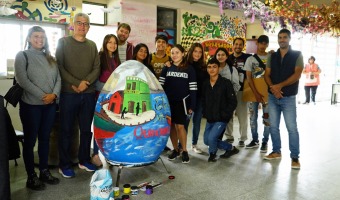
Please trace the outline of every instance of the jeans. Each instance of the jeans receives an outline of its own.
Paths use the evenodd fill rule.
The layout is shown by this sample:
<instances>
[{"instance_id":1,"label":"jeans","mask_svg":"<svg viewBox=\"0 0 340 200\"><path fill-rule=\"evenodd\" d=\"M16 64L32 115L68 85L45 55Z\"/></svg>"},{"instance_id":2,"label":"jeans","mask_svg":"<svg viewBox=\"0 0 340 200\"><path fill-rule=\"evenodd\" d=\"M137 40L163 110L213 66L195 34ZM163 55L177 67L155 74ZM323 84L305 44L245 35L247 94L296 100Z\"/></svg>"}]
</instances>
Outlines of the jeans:
<instances>
[{"instance_id":1,"label":"jeans","mask_svg":"<svg viewBox=\"0 0 340 200\"><path fill-rule=\"evenodd\" d=\"M269 105L270 127L270 133L273 145L273 152L281 153L281 146L280 131L279 126L280 128L280 124L281 112L284 118L289 138L289 148L291 153L290 156L292 158L299 158L299 135L297 127L297 123L296 118L297 118L296 107L296 96L292 96L284 97L280 99L275 98L275 96L269 93Z\"/></svg>"},{"instance_id":2,"label":"jeans","mask_svg":"<svg viewBox=\"0 0 340 200\"><path fill-rule=\"evenodd\" d=\"M24 135L23 152L23 158L25 165L26 171L28 176L32 175L35 172L34 167L34 154L33 150L38 137L38 145L39 167L40 170L48 169L49 142L51 130L53 126L55 118L57 105L55 103L46 105L31 105L24 102L20 100L20 108L19 112L23 128Z\"/></svg>"},{"instance_id":3,"label":"jeans","mask_svg":"<svg viewBox=\"0 0 340 200\"><path fill-rule=\"evenodd\" d=\"M71 140L73 132L74 123L77 117L80 131L80 142L78 154L78 158L80 165L90 161L90 149L92 136L91 127L92 122L94 113L95 105L95 93L82 93L78 94L70 93L61 93L60 100L60 115L61 131L59 137L59 150L60 168L70 168L72 164L70 153L71 146L73 142Z\"/></svg>"},{"instance_id":4,"label":"jeans","mask_svg":"<svg viewBox=\"0 0 340 200\"><path fill-rule=\"evenodd\" d=\"M222 133L223 135L223 132L226 126L226 123L224 122L220 122L208 123L207 121L204 135L204 142L208 147L209 145L209 152L210 154L214 154L216 153L218 149L229 150L233 149L232 148L232 145L227 142L223 141L220 139L219 138Z\"/></svg>"},{"instance_id":5,"label":"jeans","mask_svg":"<svg viewBox=\"0 0 340 200\"><path fill-rule=\"evenodd\" d=\"M253 141L257 141L259 140L258 137L258 108L260 103L258 102L249 102L248 104L249 110L250 116L249 114L251 132L252 134L252 139ZM263 113L263 117L262 115L264 127L262 143L267 143L269 139L269 130L270 128L269 123L268 104L269 103L262 104L261 102Z\"/></svg>"},{"instance_id":6,"label":"jeans","mask_svg":"<svg viewBox=\"0 0 340 200\"><path fill-rule=\"evenodd\" d=\"M319 86L305 86L304 89L305 87L305 91L306 101L304 101L309 103L310 101L310 97L312 101L315 102L315 98L317 90L317 87Z\"/></svg>"},{"instance_id":7,"label":"jeans","mask_svg":"<svg viewBox=\"0 0 340 200\"><path fill-rule=\"evenodd\" d=\"M192 128L192 135L193 133L192 140L192 145L197 145L198 140L199 136L201 123L203 107L202 109L202 103L200 98L198 98L197 101L196 105L192 118L193 125ZM190 120L187 120L187 123L185 125L186 132L188 133L188 128Z\"/></svg>"},{"instance_id":8,"label":"jeans","mask_svg":"<svg viewBox=\"0 0 340 200\"><path fill-rule=\"evenodd\" d=\"M239 130L240 136L239 141L245 141L247 140L248 128L248 114L247 103L249 102L244 102L242 99L243 95L243 91L238 91L236 95L237 97L237 106L235 112L239 122ZM225 133L227 139L234 139L233 133L234 135L233 124L233 118L231 118L227 126Z\"/></svg>"}]
</instances>

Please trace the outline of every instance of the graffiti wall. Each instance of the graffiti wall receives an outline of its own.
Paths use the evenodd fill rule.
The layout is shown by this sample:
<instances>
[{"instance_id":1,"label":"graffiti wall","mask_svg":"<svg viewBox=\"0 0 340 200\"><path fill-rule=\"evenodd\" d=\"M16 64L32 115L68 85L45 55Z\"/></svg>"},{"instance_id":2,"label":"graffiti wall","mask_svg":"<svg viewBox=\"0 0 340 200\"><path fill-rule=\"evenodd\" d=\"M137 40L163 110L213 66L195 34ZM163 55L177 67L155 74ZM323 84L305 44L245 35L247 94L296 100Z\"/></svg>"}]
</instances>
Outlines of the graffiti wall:
<instances>
[{"instance_id":1,"label":"graffiti wall","mask_svg":"<svg viewBox=\"0 0 340 200\"><path fill-rule=\"evenodd\" d=\"M21 20L42 21L46 22L55 23L69 24L73 17L75 12L81 12L81 8L82 2L80 1L69 3L69 0L40 0L36 1L20 0L13 1L9 0L1 0L2 3L7 2L4 9L5 11L0 13L0 16L8 18L12 18Z\"/></svg>"},{"instance_id":2,"label":"graffiti wall","mask_svg":"<svg viewBox=\"0 0 340 200\"><path fill-rule=\"evenodd\" d=\"M206 55L208 56L214 53L214 49L221 47L225 47L230 53L232 50L232 42L235 37L240 37L245 39L246 35L246 24L237 16L233 17L229 17L224 14L217 18L212 19L209 15L202 16L197 14L193 14L188 12L182 13L181 43L185 48L189 48L191 44L195 42L201 42L204 46Z\"/></svg>"}]
</instances>

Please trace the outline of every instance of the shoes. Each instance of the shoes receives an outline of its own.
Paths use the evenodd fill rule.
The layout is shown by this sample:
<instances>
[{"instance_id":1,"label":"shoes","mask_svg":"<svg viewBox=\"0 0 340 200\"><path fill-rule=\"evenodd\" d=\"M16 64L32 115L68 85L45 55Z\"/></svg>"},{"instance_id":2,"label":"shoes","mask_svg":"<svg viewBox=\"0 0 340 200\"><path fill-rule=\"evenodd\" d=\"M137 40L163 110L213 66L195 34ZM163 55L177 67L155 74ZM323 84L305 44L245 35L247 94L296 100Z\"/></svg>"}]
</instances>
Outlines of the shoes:
<instances>
[{"instance_id":1,"label":"shoes","mask_svg":"<svg viewBox=\"0 0 340 200\"><path fill-rule=\"evenodd\" d=\"M166 152L172 150L167 146L165 146L163 151L165 151Z\"/></svg>"},{"instance_id":2,"label":"shoes","mask_svg":"<svg viewBox=\"0 0 340 200\"><path fill-rule=\"evenodd\" d=\"M51 175L50 171L47 169L40 171L40 174L39 178L42 182L53 185L59 184L60 180L59 182L59 179Z\"/></svg>"},{"instance_id":3,"label":"shoes","mask_svg":"<svg viewBox=\"0 0 340 200\"><path fill-rule=\"evenodd\" d=\"M292 158L292 162L291 167L293 169L300 169L300 163L298 158Z\"/></svg>"},{"instance_id":4,"label":"shoes","mask_svg":"<svg viewBox=\"0 0 340 200\"><path fill-rule=\"evenodd\" d=\"M216 153L210 153L210 155L208 159L208 162L216 162L217 161L216 157Z\"/></svg>"},{"instance_id":5,"label":"shoes","mask_svg":"<svg viewBox=\"0 0 340 200\"><path fill-rule=\"evenodd\" d=\"M309 103L310 102L305 102L302 104L308 105Z\"/></svg>"},{"instance_id":6,"label":"shoes","mask_svg":"<svg viewBox=\"0 0 340 200\"><path fill-rule=\"evenodd\" d=\"M181 154L179 152L174 149L173 151L172 149L172 153L168 156L168 160L174 160Z\"/></svg>"},{"instance_id":7,"label":"shoes","mask_svg":"<svg viewBox=\"0 0 340 200\"><path fill-rule=\"evenodd\" d=\"M226 139L225 141L231 144L234 142L234 139Z\"/></svg>"},{"instance_id":8,"label":"shoes","mask_svg":"<svg viewBox=\"0 0 340 200\"><path fill-rule=\"evenodd\" d=\"M220 158L227 158L231 157L231 156L236 154L240 152L239 151L234 145L232 148L232 150L227 150L224 154L220 155Z\"/></svg>"},{"instance_id":9,"label":"shoes","mask_svg":"<svg viewBox=\"0 0 340 200\"><path fill-rule=\"evenodd\" d=\"M261 153L266 153L268 148L268 147L267 143L262 143L260 150Z\"/></svg>"},{"instance_id":10,"label":"shoes","mask_svg":"<svg viewBox=\"0 0 340 200\"><path fill-rule=\"evenodd\" d=\"M83 169L89 172L93 172L93 171L97 170L97 167L93 164L89 162L86 162L82 164L79 163L78 165L80 169Z\"/></svg>"},{"instance_id":11,"label":"shoes","mask_svg":"<svg viewBox=\"0 0 340 200\"><path fill-rule=\"evenodd\" d=\"M196 153L201 154L203 152L199 147L198 149L197 145L192 145L192 150Z\"/></svg>"},{"instance_id":12,"label":"shoes","mask_svg":"<svg viewBox=\"0 0 340 200\"><path fill-rule=\"evenodd\" d=\"M73 169L71 168L63 168L65 169L59 168L59 172L62 176L66 178L70 178L75 177L75 173Z\"/></svg>"},{"instance_id":13,"label":"shoes","mask_svg":"<svg viewBox=\"0 0 340 200\"><path fill-rule=\"evenodd\" d=\"M256 148L259 147L259 141L256 141L252 140L250 144L249 142L248 146L247 144L245 148L248 149Z\"/></svg>"},{"instance_id":14,"label":"shoes","mask_svg":"<svg viewBox=\"0 0 340 200\"><path fill-rule=\"evenodd\" d=\"M313 102L314 105L316 105L316 102Z\"/></svg>"},{"instance_id":15,"label":"shoes","mask_svg":"<svg viewBox=\"0 0 340 200\"><path fill-rule=\"evenodd\" d=\"M30 189L40 191L45 189L45 184L37 177L36 173L35 173L31 175L27 178L26 187Z\"/></svg>"},{"instance_id":16,"label":"shoes","mask_svg":"<svg viewBox=\"0 0 340 200\"><path fill-rule=\"evenodd\" d=\"M244 141L239 141L238 146L240 147L244 147L245 145Z\"/></svg>"},{"instance_id":17,"label":"shoes","mask_svg":"<svg viewBox=\"0 0 340 200\"><path fill-rule=\"evenodd\" d=\"M265 160L268 160L281 159L281 153L279 153L273 152L265 156L264 157Z\"/></svg>"},{"instance_id":18,"label":"shoes","mask_svg":"<svg viewBox=\"0 0 340 200\"><path fill-rule=\"evenodd\" d=\"M189 155L188 157L188 152L187 151L183 151L182 154L182 163L185 163L186 164L190 162Z\"/></svg>"},{"instance_id":19,"label":"shoes","mask_svg":"<svg viewBox=\"0 0 340 200\"><path fill-rule=\"evenodd\" d=\"M92 156L91 161L95 166L100 167L102 166L102 163L98 154L96 154Z\"/></svg>"}]
</instances>

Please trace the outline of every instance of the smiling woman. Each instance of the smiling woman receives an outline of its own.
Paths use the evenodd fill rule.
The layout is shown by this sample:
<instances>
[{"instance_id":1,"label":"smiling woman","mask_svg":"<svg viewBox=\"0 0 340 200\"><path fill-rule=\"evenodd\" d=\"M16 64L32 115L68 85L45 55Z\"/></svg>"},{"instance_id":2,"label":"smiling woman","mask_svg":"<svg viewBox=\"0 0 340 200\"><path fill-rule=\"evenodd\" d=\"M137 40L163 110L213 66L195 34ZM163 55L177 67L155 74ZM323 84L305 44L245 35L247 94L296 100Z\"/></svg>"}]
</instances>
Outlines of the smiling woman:
<instances>
[{"instance_id":1,"label":"smiling woman","mask_svg":"<svg viewBox=\"0 0 340 200\"><path fill-rule=\"evenodd\" d=\"M0 77L6 78L13 78L14 74L14 58L18 51L23 50L24 46L23 45L25 42L28 31L33 25L39 24L46 32L47 38L50 44L50 49L51 55L55 55L57 40L62 37L65 33L65 24L55 24L41 23L29 21L15 21L8 19L4 19L0 19L0 45L0 62Z\"/></svg>"}]
</instances>

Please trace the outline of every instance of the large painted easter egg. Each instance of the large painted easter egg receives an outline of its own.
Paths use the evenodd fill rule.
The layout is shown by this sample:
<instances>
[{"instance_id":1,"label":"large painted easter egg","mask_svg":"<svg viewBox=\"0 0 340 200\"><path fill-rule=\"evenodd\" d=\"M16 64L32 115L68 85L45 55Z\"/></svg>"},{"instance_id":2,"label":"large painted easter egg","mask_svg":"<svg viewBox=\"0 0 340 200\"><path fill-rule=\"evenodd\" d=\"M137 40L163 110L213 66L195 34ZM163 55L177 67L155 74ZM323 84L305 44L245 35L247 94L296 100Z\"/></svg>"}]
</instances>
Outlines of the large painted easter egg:
<instances>
[{"instance_id":1,"label":"large painted easter egg","mask_svg":"<svg viewBox=\"0 0 340 200\"><path fill-rule=\"evenodd\" d=\"M121 64L111 75L101 91L96 104L94 119L94 136L100 150L108 162L114 165L127 166L127 167L140 166L151 164L157 161L167 142L170 132L171 115L168 100L164 91L156 78L149 69L139 62L134 60L130 60Z\"/></svg>"}]
</instances>

